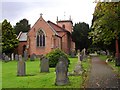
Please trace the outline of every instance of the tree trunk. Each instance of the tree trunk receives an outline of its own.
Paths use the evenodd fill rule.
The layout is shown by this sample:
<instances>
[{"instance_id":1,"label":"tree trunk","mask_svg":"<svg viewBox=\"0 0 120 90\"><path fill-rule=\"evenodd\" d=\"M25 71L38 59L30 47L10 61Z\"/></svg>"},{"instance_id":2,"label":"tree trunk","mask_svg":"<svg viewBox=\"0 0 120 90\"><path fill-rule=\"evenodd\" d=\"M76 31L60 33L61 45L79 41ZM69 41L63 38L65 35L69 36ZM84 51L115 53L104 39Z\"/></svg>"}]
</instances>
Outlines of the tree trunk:
<instances>
[{"instance_id":1,"label":"tree trunk","mask_svg":"<svg viewBox=\"0 0 120 90\"><path fill-rule=\"evenodd\" d=\"M118 40L118 36L116 36L116 55L115 53L116 60L115 64L116 66L120 66L120 58L119 47Z\"/></svg>"}]
</instances>

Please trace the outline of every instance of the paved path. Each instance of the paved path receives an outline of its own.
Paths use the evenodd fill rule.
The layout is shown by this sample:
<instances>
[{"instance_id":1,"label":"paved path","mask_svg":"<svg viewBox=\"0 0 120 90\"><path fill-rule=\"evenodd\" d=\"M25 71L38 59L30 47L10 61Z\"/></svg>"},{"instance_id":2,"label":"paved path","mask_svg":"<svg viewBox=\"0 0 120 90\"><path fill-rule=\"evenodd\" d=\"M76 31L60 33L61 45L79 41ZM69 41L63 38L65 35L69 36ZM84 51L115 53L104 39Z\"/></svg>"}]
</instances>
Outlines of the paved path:
<instances>
[{"instance_id":1,"label":"paved path","mask_svg":"<svg viewBox=\"0 0 120 90\"><path fill-rule=\"evenodd\" d=\"M86 88L119 88L120 90L120 78L118 81L117 74L116 76L115 72L113 72L112 68L106 64L107 63L101 60L97 57L93 57L92 59L92 63L91 70L90 72L88 81L86 85Z\"/></svg>"}]
</instances>

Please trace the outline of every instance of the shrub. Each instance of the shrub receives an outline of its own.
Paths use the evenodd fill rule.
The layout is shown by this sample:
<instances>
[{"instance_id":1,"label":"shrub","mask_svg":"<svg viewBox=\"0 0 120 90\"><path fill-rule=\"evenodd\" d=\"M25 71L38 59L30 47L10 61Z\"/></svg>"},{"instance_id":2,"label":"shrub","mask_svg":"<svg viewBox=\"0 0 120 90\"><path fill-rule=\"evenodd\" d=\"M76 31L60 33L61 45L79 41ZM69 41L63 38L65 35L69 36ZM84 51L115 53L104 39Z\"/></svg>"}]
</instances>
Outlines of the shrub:
<instances>
[{"instance_id":1,"label":"shrub","mask_svg":"<svg viewBox=\"0 0 120 90\"><path fill-rule=\"evenodd\" d=\"M51 67L55 67L58 62L58 61L60 57L61 56L62 56L66 59L68 60L68 66L70 63L70 61L65 53L59 49L55 49L53 50L45 56L49 59L49 66Z\"/></svg>"}]
</instances>

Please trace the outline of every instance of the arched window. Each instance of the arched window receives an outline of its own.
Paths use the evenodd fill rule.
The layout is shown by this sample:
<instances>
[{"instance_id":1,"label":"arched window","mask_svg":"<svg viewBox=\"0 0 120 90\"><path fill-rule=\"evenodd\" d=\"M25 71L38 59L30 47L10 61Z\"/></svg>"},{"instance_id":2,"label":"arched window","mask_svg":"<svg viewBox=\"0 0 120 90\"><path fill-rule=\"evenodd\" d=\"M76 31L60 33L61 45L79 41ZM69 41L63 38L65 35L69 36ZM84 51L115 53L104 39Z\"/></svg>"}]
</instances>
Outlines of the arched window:
<instances>
[{"instance_id":1,"label":"arched window","mask_svg":"<svg viewBox=\"0 0 120 90\"><path fill-rule=\"evenodd\" d=\"M40 29L37 33L37 47L44 47L45 45L45 35L43 31L41 30Z\"/></svg>"}]
</instances>

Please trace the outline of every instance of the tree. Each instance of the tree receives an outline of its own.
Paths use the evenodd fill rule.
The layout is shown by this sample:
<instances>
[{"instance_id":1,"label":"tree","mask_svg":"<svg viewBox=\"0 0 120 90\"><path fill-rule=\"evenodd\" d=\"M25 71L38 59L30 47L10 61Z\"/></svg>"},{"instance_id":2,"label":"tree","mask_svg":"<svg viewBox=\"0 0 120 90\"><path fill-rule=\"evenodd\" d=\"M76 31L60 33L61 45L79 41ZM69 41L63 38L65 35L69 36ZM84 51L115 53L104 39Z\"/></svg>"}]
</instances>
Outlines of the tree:
<instances>
[{"instance_id":1,"label":"tree","mask_svg":"<svg viewBox=\"0 0 120 90\"><path fill-rule=\"evenodd\" d=\"M24 32L28 32L30 29L30 24L28 24L28 20L27 19L23 19L19 21L19 23L18 21L14 27L15 31L15 33L18 35L21 31Z\"/></svg>"},{"instance_id":2,"label":"tree","mask_svg":"<svg viewBox=\"0 0 120 90\"><path fill-rule=\"evenodd\" d=\"M117 36L120 32L120 27L119 29L118 25L120 22L119 15L118 17L118 12L120 12L120 10L118 8L118 4L120 4L120 3L117 2L116 4L116 2L112 3L107 3L99 2L96 7L95 10L94 14L93 15L93 21L92 26L93 30L90 34L90 36L94 37L93 38L93 42L96 43L102 41L103 41L103 43L108 45L111 44L111 41L116 38L116 34Z\"/></svg>"},{"instance_id":3,"label":"tree","mask_svg":"<svg viewBox=\"0 0 120 90\"><path fill-rule=\"evenodd\" d=\"M89 25L83 22L82 23L78 22L80 23L75 24L73 28L72 37L73 41L75 42L76 50L78 49L83 50L81 49L86 48L87 49L90 43L90 40L88 38L88 32L90 31L89 26Z\"/></svg>"},{"instance_id":4,"label":"tree","mask_svg":"<svg viewBox=\"0 0 120 90\"><path fill-rule=\"evenodd\" d=\"M1 55L2 47L2 39L1 41L2 37L2 23L0 23L0 53Z\"/></svg>"},{"instance_id":5,"label":"tree","mask_svg":"<svg viewBox=\"0 0 120 90\"><path fill-rule=\"evenodd\" d=\"M7 54L12 53L14 50L18 45L18 42L20 41L18 41L14 32L14 30L11 25L9 21L8 23L6 19L2 22L2 53L6 53Z\"/></svg>"},{"instance_id":6,"label":"tree","mask_svg":"<svg viewBox=\"0 0 120 90\"><path fill-rule=\"evenodd\" d=\"M119 28L120 22L120 2L116 2L108 3L99 2L96 7L95 10L94 14L93 15L93 21L92 25L93 31L90 32L90 36L92 37L94 43L98 43L103 42L105 46L106 45L109 45L113 43L113 39L115 43L116 40L116 62L117 60L116 65L118 65L119 64L120 66L120 57L118 47L119 45L118 44L120 36L120 26ZM118 59L119 57L119 61Z\"/></svg>"}]
</instances>

